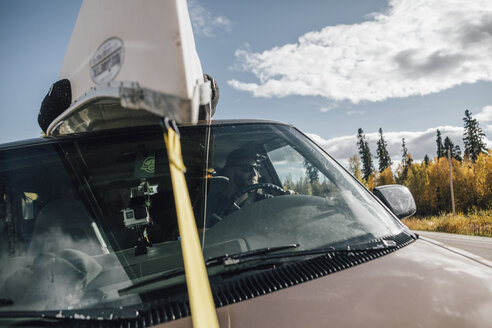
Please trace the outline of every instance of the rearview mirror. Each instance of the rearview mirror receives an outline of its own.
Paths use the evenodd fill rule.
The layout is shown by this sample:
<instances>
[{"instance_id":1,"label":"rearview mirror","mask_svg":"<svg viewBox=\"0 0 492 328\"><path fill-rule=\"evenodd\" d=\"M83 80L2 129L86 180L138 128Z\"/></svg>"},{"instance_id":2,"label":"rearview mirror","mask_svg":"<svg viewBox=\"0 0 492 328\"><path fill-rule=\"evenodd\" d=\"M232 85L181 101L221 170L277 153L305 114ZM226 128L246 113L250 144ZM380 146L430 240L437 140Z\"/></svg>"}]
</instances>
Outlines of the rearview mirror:
<instances>
[{"instance_id":1,"label":"rearview mirror","mask_svg":"<svg viewBox=\"0 0 492 328\"><path fill-rule=\"evenodd\" d=\"M387 185L375 187L373 192L375 196L379 198L399 219L403 219L412 216L416 211L416 205L413 197L411 193L407 187L400 185Z\"/></svg>"}]
</instances>

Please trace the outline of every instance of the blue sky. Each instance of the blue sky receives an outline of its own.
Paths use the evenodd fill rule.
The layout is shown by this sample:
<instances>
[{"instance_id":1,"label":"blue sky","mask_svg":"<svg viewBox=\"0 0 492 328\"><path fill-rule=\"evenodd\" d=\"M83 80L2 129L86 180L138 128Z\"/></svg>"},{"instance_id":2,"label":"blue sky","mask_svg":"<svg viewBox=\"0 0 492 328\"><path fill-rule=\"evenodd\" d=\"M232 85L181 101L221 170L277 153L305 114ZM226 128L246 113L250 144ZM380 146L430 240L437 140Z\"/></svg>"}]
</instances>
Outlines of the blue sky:
<instances>
[{"instance_id":1,"label":"blue sky","mask_svg":"<svg viewBox=\"0 0 492 328\"><path fill-rule=\"evenodd\" d=\"M195 40L204 71L215 77L221 87L221 97L215 118L256 118L277 120L291 123L307 133L343 163L357 152L355 135L359 127L363 128L371 143L374 155L378 128L383 129L394 162L400 160L401 138L405 138L410 152L418 159L435 153L435 131L437 127L456 144L462 145L462 120L465 109L471 110L490 141L492 137L492 4L489 0L466 1L444 0L418 0L280 1L261 1L189 0L188 4L194 28ZM0 143L38 136L37 115L39 106L51 83L56 81L81 2L72 0L0 0L1 86Z\"/></svg>"}]
</instances>

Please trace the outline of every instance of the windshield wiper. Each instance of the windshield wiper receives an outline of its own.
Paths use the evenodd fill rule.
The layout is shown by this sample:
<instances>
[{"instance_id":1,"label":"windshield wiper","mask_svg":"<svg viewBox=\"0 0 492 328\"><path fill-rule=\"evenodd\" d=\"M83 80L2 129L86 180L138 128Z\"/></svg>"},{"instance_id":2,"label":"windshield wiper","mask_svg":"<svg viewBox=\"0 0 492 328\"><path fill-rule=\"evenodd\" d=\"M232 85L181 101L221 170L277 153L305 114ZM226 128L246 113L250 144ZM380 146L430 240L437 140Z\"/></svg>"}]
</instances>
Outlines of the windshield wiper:
<instances>
[{"instance_id":1,"label":"windshield wiper","mask_svg":"<svg viewBox=\"0 0 492 328\"><path fill-rule=\"evenodd\" d=\"M207 268L223 266L209 276L219 273L228 272L227 273L253 270L261 267L266 268L270 267L274 265L284 264L291 261L295 258L311 257L319 255L329 254L333 256L352 253L361 252L370 253L397 248L397 244L394 240L377 239L369 242L350 246L340 247L331 246L290 252L276 252L279 251L299 247L299 244L292 244L281 246L268 248L264 248L231 255L225 255L212 258L206 261Z\"/></svg>"},{"instance_id":2,"label":"windshield wiper","mask_svg":"<svg viewBox=\"0 0 492 328\"><path fill-rule=\"evenodd\" d=\"M397 248L396 242L392 240L388 240L380 239L382 240L377 240L366 243L354 245L348 245L345 247L337 247L331 246L311 249L285 254L288 256L298 256L313 255L331 253L335 253L339 254L342 253L365 252L376 252L387 249L393 249Z\"/></svg>"},{"instance_id":3,"label":"windshield wiper","mask_svg":"<svg viewBox=\"0 0 492 328\"><path fill-rule=\"evenodd\" d=\"M51 326L60 324L62 326L80 326L80 324L75 324L75 322L87 321L92 320L96 320L104 326L104 321L118 321L122 324L136 320L138 317L138 311L133 306L113 308L101 309L85 309L63 310L31 311L12 311L6 312L0 311L0 327L13 325L21 327L46 326Z\"/></svg>"},{"instance_id":4,"label":"windshield wiper","mask_svg":"<svg viewBox=\"0 0 492 328\"><path fill-rule=\"evenodd\" d=\"M212 267L223 264L222 265L226 266L241 263L243 259L256 256L293 248L299 247L299 244L287 244L287 245L263 248L235 254L231 255L227 254L210 258L204 262L207 268ZM177 278L177 283L184 282L184 274L185 272L183 267L174 269L163 272L157 276L143 280L125 288L118 290L119 295L132 294L147 289L150 285L155 284L159 285L166 280L173 278ZM211 275L216 274L214 273L210 274Z\"/></svg>"},{"instance_id":5,"label":"windshield wiper","mask_svg":"<svg viewBox=\"0 0 492 328\"><path fill-rule=\"evenodd\" d=\"M233 254L232 255L226 254L219 256L210 258L205 261L206 267L212 266L218 264L222 264L226 266L241 263L244 259L252 257L259 255L266 254L288 249L296 248L300 246L299 244L288 244L286 245L273 247L269 247Z\"/></svg>"},{"instance_id":6,"label":"windshield wiper","mask_svg":"<svg viewBox=\"0 0 492 328\"><path fill-rule=\"evenodd\" d=\"M392 240L379 239L366 243L338 248L332 246L291 252L286 252L276 253L285 250L301 247L299 244L289 244L280 246L263 248L230 255L227 254L210 258L204 262L209 271L209 276L213 276L220 273L224 272L224 267L227 272L255 269L260 266L266 266L274 264L289 258L328 254L326 253L335 254L359 252L372 252L396 248L397 244ZM162 288L185 282L184 273L184 268L178 268L172 270L166 271L155 277L144 280L136 283L131 286L118 290L119 295L131 294L143 292L147 290L153 285L157 288ZM177 278L172 282L165 281L172 278Z\"/></svg>"},{"instance_id":7,"label":"windshield wiper","mask_svg":"<svg viewBox=\"0 0 492 328\"><path fill-rule=\"evenodd\" d=\"M247 259L242 257L237 261L233 256L230 262L226 257L223 262L224 266L228 266L235 265L238 269L245 268L250 269L260 265L265 265L273 263L277 263L276 260L289 258L328 254L329 253L333 255L340 254L344 254L358 252L364 252L368 253L377 252L384 250L394 249L398 247L396 242L392 240L379 239L366 243L343 247L338 248L333 246L324 247L276 254L268 254L264 253L250 254ZM249 263L243 266L239 265L239 264ZM269 261L263 263L261 261ZM241 254L235 255L240 256Z\"/></svg>"}]
</instances>

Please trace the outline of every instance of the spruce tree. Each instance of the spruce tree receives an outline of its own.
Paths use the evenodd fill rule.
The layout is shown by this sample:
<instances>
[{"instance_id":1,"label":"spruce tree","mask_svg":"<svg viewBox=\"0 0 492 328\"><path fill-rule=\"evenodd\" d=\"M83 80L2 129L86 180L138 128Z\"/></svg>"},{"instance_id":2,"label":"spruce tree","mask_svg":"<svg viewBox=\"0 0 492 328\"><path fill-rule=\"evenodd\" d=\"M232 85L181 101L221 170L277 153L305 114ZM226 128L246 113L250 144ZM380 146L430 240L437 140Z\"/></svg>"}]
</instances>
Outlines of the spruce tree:
<instances>
[{"instance_id":1,"label":"spruce tree","mask_svg":"<svg viewBox=\"0 0 492 328\"><path fill-rule=\"evenodd\" d=\"M402 165L402 169L400 174L398 178L397 177L397 182L401 184L404 184L407 178L408 174L409 167L412 163L412 158L410 154L409 155L408 150L406 146L405 138L402 138L402 159L401 161Z\"/></svg>"},{"instance_id":2,"label":"spruce tree","mask_svg":"<svg viewBox=\"0 0 492 328\"><path fill-rule=\"evenodd\" d=\"M425 165L428 165L430 161L430 160L427 154L424 156L424 161Z\"/></svg>"},{"instance_id":3,"label":"spruce tree","mask_svg":"<svg viewBox=\"0 0 492 328\"><path fill-rule=\"evenodd\" d=\"M462 156L461 155L461 150L459 146L460 145L456 145L454 148L453 152L452 153L454 158L460 162L464 161L463 160Z\"/></svg>"},{"instance_id":4,"label":"spruce tree","mask_svg":"<svg viewBox=\"0 0 492 328\"><path fill-rule=\"evenodd\" d=\"M451 157L459 161L462 161L461 155L461 151L459 146L457 144L456 147L449 137L446 136L445 140L444 141L444 156L448 157L447 156L448 152L449 149L451 152Z\"/></svg>"},{"instance_id":5,"label":"spruce tree","mask_svg":"<svg viewBox=\"0 0 492 328\"><path fill-rule=\"evenodd\" d=\"M445 153L447 157L448 150L452 150L454 147L454 145L450 138L447 135L444 140L444 155Z\"/></svg>"},{"instance_id":6,"label":"spruce tree","mask_svg":"<svg viewBox=\"0 0 492 328\"><path fill-rule=\"evenodd\" d=\"M304 162L304 166L306 170L306 174L309 181L312 185L315 182L319 182L319 173L318 169L309 162L306 159Z\"/></svg>"},{"instance_id":7,"label":"spruce tree","mask_svg":"<svg viewBox=\"0 0 492 328\"><path fill-rule=\"evenodd\" d=\"M442 141L441 132L437 129L436 135L437 151L437 158L445 157L446 156L444 152L444 146Z\"/></svg>"},{"instance_id":8,"label":"spruce tree","mask_svg":"<svg viewBox=\"0 0 492 328\"><path fill-rule=\"evenodd\" d=\"M378 158L379 164L379 171L382 172L388 167L391 166L392 162L391 161L390 156L387 150L387 143L384 138L383 135L382 128L379 128L379 139L377 143L377 153L376 157Z\"/></svg>"},{"instance_id":9,"label":"spruce tree","mask_svg":"<svg viewBox=\"0 0 492 328\"><path fill-rule=\"evenodd\" d=\"M366 182L374 169L370 152L369 146L364 134L362 128L359 128L358 131L357 137L358 141L357 143L359 151L359 154L362 162L363 170L363 177Z\"/></svg>"},{"instance_id":10,"label":"spruce tree","mask_svg":"<svg viewBox=\"0 0 492 328\"><path fill-rule=\"evenodd\" d=\"M474 163L480 153L487 153L487 149L486 145L484 141L485 135L480 128L476 119L472 118L471 114L472 114L469 110L465 110L465 117L463 118L464 124L464 136L463 140L465 149L464 152L465 157L470 158Z\"/></svg>"},{"instance_id":11,"label":"spruce tree","mask_svg":"<svg viewBox=\"0 0 492 328\"><path fill-rule=\"evenodd\" d=\"M402 166L407 166L407 160L408 150L406 146L405 139L406 138L402 138Z\"/></svg>"}]
</instances>

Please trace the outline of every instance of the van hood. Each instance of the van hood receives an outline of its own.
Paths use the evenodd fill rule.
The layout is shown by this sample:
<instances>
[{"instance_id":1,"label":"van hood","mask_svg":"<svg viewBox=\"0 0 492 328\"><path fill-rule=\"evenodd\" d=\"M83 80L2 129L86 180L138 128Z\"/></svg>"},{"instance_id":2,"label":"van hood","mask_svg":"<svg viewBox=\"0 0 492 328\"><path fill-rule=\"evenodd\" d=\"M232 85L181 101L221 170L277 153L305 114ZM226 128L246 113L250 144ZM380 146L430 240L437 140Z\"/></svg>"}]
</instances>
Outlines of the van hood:
<instances>
[{"instance_id":1,"label":"van hood","mask_svg":"<svg viewBox=\"0 0 492 328\"><path fill-rule=\"evenodd\" d=\"M489 327L492 320L492 267L471 258L421 239L401 249L379 258L327 276L262 296L217 309L220 327L393 327ZM167 327L191 327L191 317L161 325Z\"/></svg>"}]
</instances>

